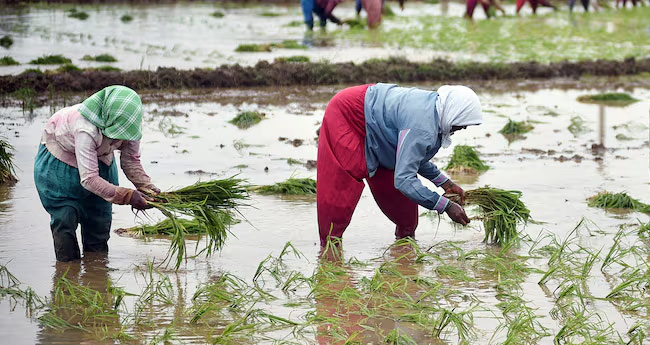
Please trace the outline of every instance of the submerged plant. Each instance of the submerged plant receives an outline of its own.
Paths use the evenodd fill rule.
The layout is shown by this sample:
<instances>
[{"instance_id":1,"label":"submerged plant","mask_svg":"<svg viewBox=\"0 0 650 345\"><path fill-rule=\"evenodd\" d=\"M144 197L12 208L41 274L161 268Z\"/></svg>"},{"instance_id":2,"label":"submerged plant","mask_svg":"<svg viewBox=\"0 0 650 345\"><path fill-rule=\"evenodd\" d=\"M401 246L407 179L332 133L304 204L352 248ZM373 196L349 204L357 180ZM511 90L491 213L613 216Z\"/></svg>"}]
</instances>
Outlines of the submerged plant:
<instances>
[{"instance_id":1,"label":"submerged plant","mask_svg":"<svg viewBox=\"0 0 650 345\"><path fill-rule=\"evenodd\" d=\"M316 180L309 178L299 178L291 177L285 181L270 185L254 187L252 190L263 194L273 194L296 195L312 195L316 193Z\"/></svg>"},{"instance_id":2,"label":"submerged plant","mask_svg":"<svg viewBox=\"0 0 650 345\"><path fill-rule=\"evenodd\" d=\"M630 209L645 213L650 213L650 205L641 202L631 197L626 192L616 193L612 193L604 191L594 196L588 198L588 205L591 207L610 209Z\"/></svg>"},{"instance_id":3,"label":"submerged plant","mask_svg":"<svg viewBox=\"0 0 650 345\"><path fill-rule=\"evenodd\" d=\"M640 101L625 93L601 93L603 94L585 95L578 97L578 101L586 103L595 103L616 106L624 106Z\"/></svg>"},{"instance_id":4,"label":"submerged plant","mask_svg":"<svg viewBox=\"0 0 650 345\"><path fill-rule=\"evenodd\" d=\"M6 35L1 38L0 39L0 46L4 47L6 49L10 48L11 45L13 45L13 40L10 36Z\"/></svg>"},{"instance_id":5,"label":"submerged plant","mask_svg":"<svg viewBox=\"0 0 650 345\"><path fill-rule=\"evenodd\" d=\"M231 123L235 125L241 129L246 129L260 122L265 115L256 111L248 111L239 113L236 117L229 121Z\"/></svg>"},{"instance_id":6,"label":"submerged plant","mask_svg":"<svg viewBox=\"0 0 650 345\"><path fill-rule=\"evenodd\" d=\"M70 59L58 54L56 55L45 55L36 59L30 61L30 64L62 64L71 63Z\"/></svg>"},{"instance_id":7,"label":"submerged plant","mask_svg":"<svg viewBox=\"0 0 650 345\"><path fill-rule=\"evenodd\" d=\"M21 64L10 56L5 56L1 58L0 59L0 66L18 65Z\"/></svg>"},{"instance_id":8,"label":"submerged plant","mask_svg":"<svg viewBox=\"0 0 650 345\"><path fill-rule=\"evenodd\" d=\"M218 250L223 246L232 221L232 216L239 206L242 206L241 201L249 198L243 180L234 178L223 179L201 182L170 192L165 192L152 196L155 200L148 203L159 210L171 221L164 225L172 228L166 231L172 234L172 241L168 255L168 259L175 255L176 259L175 266L179 267L185 257L185 235L191 232L184 225L191 225L194 229L198 228L205 230L206 240L206 245L198 254L205 253L209 256L213 251ZM188 223L181 220L180 216L193 217L195 222Z\"/></svg>"},{"instance_id":9,"label":"submerged plant","mask_svg":"<svg viewBox=\"0 0 650 345\"><path fill-rule=\"evenodd\" d=\"M107 62L115 62L119 61L116 58L109 54L101 54L99 55L93 56L87 55L83 56L82 60L88 61Z\"/></svg>"},{"instance_id":10,"label":"submerged plant","mask_svg":"<svg viewBox=\"0 0 650 345\"><path fill-rule=\"evenodd\" d=\"M579 116L576 116L572 117L570 121L571 121L570 125L568 126L568 130L572 133L574 137L576 137L580 135L589 131L589 129L586 125L584 120Z\"/></svg>"},{"instance_id":11,"label":"submerged plant","mask_svg":"<svg viewBox=\"0 0 650 345\"><path fill-rule=\"evenodd\" d=\"M457 145L454 149L450 161L444 170L455 172L477 173L485 171L489 169L489 166L482 161L472 146L462 145Z\"/></svg>"}]
</instances>

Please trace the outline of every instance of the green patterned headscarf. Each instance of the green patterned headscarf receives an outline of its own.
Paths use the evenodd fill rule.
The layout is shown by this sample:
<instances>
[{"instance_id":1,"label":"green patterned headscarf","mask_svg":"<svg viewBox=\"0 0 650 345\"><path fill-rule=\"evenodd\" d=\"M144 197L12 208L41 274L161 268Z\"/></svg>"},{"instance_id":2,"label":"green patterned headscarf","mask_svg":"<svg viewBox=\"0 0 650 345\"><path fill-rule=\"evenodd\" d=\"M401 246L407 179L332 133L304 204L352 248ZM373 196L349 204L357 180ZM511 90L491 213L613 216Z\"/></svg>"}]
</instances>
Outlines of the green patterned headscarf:
<instances>
[{"instance_id":1,"label":"green patterned headscarf","mask_svg":"<svg viewBox=\"0 0 650 345\"><path fill-rule=\"evenodd\" d=\"M127 87L118 85L114 85L105 88L97 92L82 102L79 111L83 117L99 128L106 137L119 140L140 140L142 136L141 130L142 120L142 103L138 94L133 90Z\"/></svg>"}]
</instances>

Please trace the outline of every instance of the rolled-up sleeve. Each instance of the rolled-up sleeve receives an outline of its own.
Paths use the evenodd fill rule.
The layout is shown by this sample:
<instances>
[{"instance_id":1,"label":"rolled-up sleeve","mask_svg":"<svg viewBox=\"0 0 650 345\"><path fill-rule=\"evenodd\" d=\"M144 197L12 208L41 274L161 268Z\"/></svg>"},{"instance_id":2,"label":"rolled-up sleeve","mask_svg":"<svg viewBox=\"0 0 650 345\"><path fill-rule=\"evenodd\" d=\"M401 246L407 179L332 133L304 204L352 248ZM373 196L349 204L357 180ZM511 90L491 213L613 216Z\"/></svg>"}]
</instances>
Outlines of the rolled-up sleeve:
<instances>
[{"instance_id":1,"label":"rolled-up sleeve","mask_svg":"<svg viewBox=\"0 0 650 345\"><path fill-rule=\"evenodd\" d=\"M449 203L448 199L431 190L424 186L417 176L423 165L425 165L425 174L432 176L437 168L431 163L432 166L426 166L426 154L433 142L433 140L428 133L415 129L404 129L399 132L394 180L395 188L399 190L410 199L428 209L435 210L439 213L443 213Z\"/></svg>"},{"instance_id":2,"label":"rolled-up sleeve","mask_svg":"<svg viewBox=\"0 0 650 345\"><path fill-rule=\"evenodd\" d=\"M145 172L140 159L140 141L124 141L120 148L120 165L126 176L138 189L155 187L151 182L150 178Z\"/></svg>"},{"instance_id":3,"label":"rolled-up sleeve","mask_svg":"<svg viewBox=\"0 0 650 345\"><path fill-rule=\"evenodd\" d=\"M109 202L116 204L127 204L130 200L133 190L117 186L110 183L100 176L99 173L97 150L97 144L91 135L85 132L79 132L75 138L75 152L80 178L80 183L85 189Z\"/></svg>"}]
</instances>

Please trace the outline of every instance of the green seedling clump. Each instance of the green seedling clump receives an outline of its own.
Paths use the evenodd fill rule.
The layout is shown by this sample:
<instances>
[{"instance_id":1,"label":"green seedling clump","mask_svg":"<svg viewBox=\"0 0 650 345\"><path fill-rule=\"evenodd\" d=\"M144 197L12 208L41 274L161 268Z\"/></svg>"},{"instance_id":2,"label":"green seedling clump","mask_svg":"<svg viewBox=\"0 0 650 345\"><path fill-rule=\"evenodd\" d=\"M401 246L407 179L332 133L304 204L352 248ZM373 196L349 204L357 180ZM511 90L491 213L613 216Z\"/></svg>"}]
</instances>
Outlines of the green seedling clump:
<instances>
[{"instance_id":1,"label":"green seedling clump","mask_svg":"<svg viewBox=\"0 0 650 345\"><path fill-rule=\"evenodd\" d=\"M38 68L31 68L27 69L20 73L23 75L32 73L35 74L40 75L44 74L43 71Z\"/></svg>"},{"instance_id":2,"label":"green seedling clump","mask_svg":"<svg viewBox=\"0 0 650 345\"><path fill-rule=\"evenodd\" d=\"M237 52L271 52L272 48L270 44L241 44L234 50Z\"/></svg>"},{"instance_id":3,"label":"green seedling clump","mask_svg":"<svg viewBox=\"0 0 650 345\"><path fill-rule=\"evenodd\" d=\"M0 66L19 65L19 62L9 56L5 56L1 58L0 59Z\"/></svg>"},{"instance_id":4,"label":"green seedling clump","mask_svg":"<svg viewBox=\"0 0 650 345\"><path fill-rule=\"evenodd\" d=\"M270 185L254 187L253 190L262 194L272 194L295 195L312 195L316 193L316 180L309 178L297 178L291 177L285 181Z\"/></svg>"},{"instance_id":5,"label":"green seedling clump","mask_svg":"<svg viewBox=\"0 0 650 345\"><path fill-rule=\"evenodd\" d=\"M148 203L161 211L170 221L163 225L172 227L168 231L172 237L168 259L176 255L176 269L180 266L185 256L185 236L189 231L181 220L180 216L192 217L197 224L192 222L194 228L205 230L206 237L206 246L199 253L205 253L210 256L213 251L221 249L224 244L229 227L232 223L233 215L243 200L248 198L247 188L244 184L244 180L233 178L224 179L201 182L174 191L151 195L155 200Z\"/></svg>"},{"instance_id":6,"label":"green seedling clump","mask_svg":"<svg viewBox=\"0 0 650 345\"><path fill-rule=\"evenodd\" d=\"M23 111L28 109L31 113L35 107L36 91L31 88L20 88L13 93L14 97L22 101L22 107Z\"/></svg>"},{"instance_id":7,"label":"green seedling clump","mask_svg":"<svg viewBox=\"0 0 650 345\"><path fill-rule=\"evenodd\" d=\"M127 14L123 15L120 19L122 22L126 23L130 22L134 19L133 16L129 15L130 14Z\"/></svg>"},{"instance_id":8,"label":"green seedling clump","mask_svg":"<svg viewBox=\"0 0 650 345\"><path fill-rule=\"evenodd\" d=\"M57 68L58 73L59 72L77 72L81 71L81 69L75 65L70 63L67 63Z\"/></svg>"},{"instance_id":9,"label":"green seedling clump","mask_svg":"<svg viewBox=\"0 0 650 345\"><path fill-rule=\"evenodd\" d=\"M282 14L274 12L266 11L262 12L258 15L265 17L275 17L282 16Z\"/></svg>"},{"instance_id":10,"label":"green seedling clump","mask_svg":"<svg viewBox=\"0 0 650 345\"><path fill-rule=\"evenodd\" d=\"M285 26L292 27L299 27L305 24L304 23L304 22L300 20L295 20L290 22Z\"/></svg>"},{"instance_id":11,"label":"green seedling clump","mask_svg":"<svg viewBox=\"0 0 650 345\"><path fill-rule=\"evenodd\" d=\"M453 172L477 173L485 171L490 168L481 160L473 146L459 145L454 148L452 156L445 170Z\"/></svg>"},{"instance_id":12,"label":"green seedling clump","mask_svg":"<svg viewBox=\"0 0 650 345\"><path fill-rule=\"evenodd\" d=\"M30 61L30 64L62 64L71 63L71 60L61 55L46 55Z\"/></svg>"},{"instance_id":13,"label":"green seedling clump","mask_svg":"<svg viewBox=\"0 0 650 345\"><path fill-rule=\"evenodd\" d=\"M348 25L351 29L360 29L365 27L367 22L367 20L363 19L358 19L354 18L356 19L348 19L343 21L343 23Z\"/></svg>"},{"instance_id":14,"label":"green seedling clump","mask_svg":"<svg viewBox=\"0 0 650 345\"><path fill-rule=\"evenodd\" d=\"M573 117L572 117L570 121L571 121L570 125L568 126L568 130L576 137L583 133L587 132L590 130L589 129L586 125L584 120L579 116L575 116Z\"/></svg>"},{"instance_id":15,"label":"green seedling clump","mask_svg":"<svg viewBox=\"0 0 650 345\"><path fill-rule=\"evenodd\" d=\"M13 45L13 40L10 36L6 35L1 38L0 39L0 46L1 46L7 49L12 45Z\"/></svg>"},{"instance_id":16,"label":"green seedling clump","mask_svg":"<svg viewBox=\"0 0 650 345\"><path fill-rule=\"evenodd\" d=\"M241 129L245 129L250 127L260 122L265 115L255 111L248 111L239 113L236 117L229 122L235 125Z\"/></svg>"},{"instance_id":17,"label":"green seedling clump","mask_svg":"<svg viewBox=\"0 0 650 345\"><path fill-rule=\"evenodd\" d=\"M467 204L476 205L479 207L480 218L482 219L485 230L484 242L504 245L514 240L518 239L517 225L521 223L525 224L531 220L530 211L521 200L522 193L520 191L506 190L489 187L483 187L473 190L466 191L465 195ZM445 194L452 200L459 201L459 196L451 194Z\"/></svg>"},{"instance_id":18,"label":"green seedling clump","mask_svg":"<svg viewBox=\"0 0 650 345\"><path fill-rule=\"evenodd\" d=\"M299 63L310 62L310 61L309 57L305 56L292 56L288 57L279 57L274 60L277 62L294 62Z\"/></svg>"},{"instance_id":19,"label":"green seedling clump","mask_svg":"<svg viewBox=\"0 0 650 345\"><path fill-rule=\"evenodd\" d=\"M588 198L588 206L592 207L610 209L630 209L645 213L650 213L650 205L641 202L631 197L626 192L616 193L612 193L604 191L592 197Z\"/></svg>"},{"instance_id":20,"label":"green seedling clump","mask_svg":"<svg viewBox=\"0 0 650 345\"><path fill-rule=\"evenodd\" d=\"M14 149L12 145L4 138L0 138L0 184L16 182L15 171L13 160L13 153Z\"/></svg>"},{"instance_id":21,"label":"green seedling clump","mask_svg":"<svg viewBox=\"0 0 650 345\"><path fill-rule=\"evenodd\" d=\"M87 61L107 62L117 62L118 60L114 57L112 55L106 54L102 54L94 56L86 55L81 59Z\"/></svg>"},{"instance_id":22,"label":"green seedling clump","mask_svg":"<svg viewBox=\"0 0 650 345\"><path fill-rule=\"evenodd\" d=\"M514 121L511 119L509 119L508 123L498 132L505 135L520 135L529 132L535 128L528 123L524 121Z\"/></svg>"},{"instance_id":23,"label":"green seedling clump","mask_svg":"<svg viewBox=\"0 0 650 345\"><path fill-rule=\"evenodd\" d=\"M220 11L216 11L210 14L210 15L216 18L222 18L226 15L222 12Z\"/></svg>"},{"instance_id":24,"label":"green seedling clump","mask_svg":"<svg viewBox=\"0 0 650 345\"><path fill-rule=\"evenodd\" d=\"M279 43L275 43L271 44L271 47L275 48L290 49L304 49L308 48L304 45L295 40L285 40Z\"/></svg>"},{"instance_id":25,"label":"green seedling clump","mask_svg":"<svg viewBox=\"0 0 650 345\"><path fill-rule=\"evenodd\" d=\"M69 10L70 14L69 13L69 17L78 19L82 20L86 20L89 16L88 13L81 11L79 11L73 8L74 9Z\"/></svg>"},{"instance_id":26,"label":"green seedling clump","mask_svg":"<svg viewBox=\"0 0 650 345\"><path fill-rule=\"evenodd\" d=\"M184 234L194 234L199 235L208 233L206 226L204 223L196 219L189 219L179 218L176 220L178 224L176 225L172 220L168 218L154 225L144 225L123 229L117 229L115 232L119 234L125 234L129 236L142 237L152 235L163 235L174 236L176 233L176 227L178 226L184 228ZM229 212L219 211L218 216L223 223L229 225L233 223L233 215Z\"/></svg>"},{"instance_id":27,"label":"green seedling clump","mask_svg":"<svg viewBox=\"0 0 650 345\"><path fill-rule=\"evenodd\" d=\"M586 103L595 103L607 105L618 106L624 106L640 101L625 93L602 93L604 94L586 95L578 97L578 101Z\"/></svg>"}]
</instances>

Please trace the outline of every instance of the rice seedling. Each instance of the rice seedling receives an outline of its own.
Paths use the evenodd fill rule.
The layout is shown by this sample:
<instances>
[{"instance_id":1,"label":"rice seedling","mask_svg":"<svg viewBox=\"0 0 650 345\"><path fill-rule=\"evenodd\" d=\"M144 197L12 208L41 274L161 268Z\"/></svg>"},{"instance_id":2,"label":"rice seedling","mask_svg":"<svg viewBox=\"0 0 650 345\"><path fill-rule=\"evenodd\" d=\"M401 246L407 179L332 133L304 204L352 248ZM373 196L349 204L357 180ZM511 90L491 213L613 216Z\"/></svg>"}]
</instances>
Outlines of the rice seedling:
<instances>
[{"instance_id":1,"label":"rice seedling","mask_svg":"<svg viewBox=\"0 0 650 345\"><path fill-rule=\"evenodd\" d=\"M15 169L13 161L14 150L13 146L9 143L7 139L0 137L0 184L13 183L17 181L17 179L15 176Z\"/></svg>"},{"instance_id":2,"label":"rice seedling","mask_svg":"<svg viewBox=\"0 0 650 345\"><path fill-rule=\"evenodd\" d=\"M259 186L254 187L250 190L263 194L271 194L294 195L312 195L316 193L316 180L309 178L299 178L291 177L285 181L271 185Z\"/></svg>"},{"instance_id":3,"label":"rice seedling","mask_svg":"<svg viewBox=\"0 0 650 345\"><path fill-rule=\"evenodd\" d=\"M13 44L13 40L10 36L6 35L5 35L1 38L0 39L0 46L1 46L6 49L9 49Z\"/></svg>"},{"instance_id":4,"label":"rice seedling","mask_svg":"<svg viewBox=\"0 0 650 345\"><path fill-rule=\"evenodd\" d=\"M121 71L121 69L113 66L108 66L108 65L106 66L101 66L93 68L90 69L93 70L102 71L106 72Z\"/></svg>"},{"instance_id":5,"label":"rice seedling","mask_svg":"<svg viewBox=\"0 0 650 345\"><path fill-rule=\"evenodd\" d=\"M287 57L281 57L275 58L275 62L282 62L291 63L289 62L297 63L301 63L310 62L310 58L306 56L291 56Z\"/></svg>"},{"instance_id":6,"label":"rice seedling","mask_svg":"<svg viewBox=\"0 0 650 345\"><path fill-rule=\"evenodd\" d=\"M272 43L271 46L272 48L291 49L307 49L307 46L304 45L295 40L285 40L279 43Z\"/></svg>"},{"instance_id":7,"label":"rice seedling","mask_svg":"<svg viewBox=\"0 0 650 345\"><path fill-rule=\"evenodd\" d=\"M213 17L218 18L222 18L226 15L222 12L220 11L216 11L209 14Z\"/></svg>"},{"instance_id":8,"label":"rice seedling","mask_svg":"<svg viewBox=\"0 0 650 345\"><path fill-rule=\"evenodd\" d=\"M116 58L109 54L102 54L94 56L86 55L82 57L82 60L86 61L107 62L115 62L119 61Z\"/></svg>"},{"instance_id":9,"label":"rice seedling","mask_svg":"<svg viewBox=\"0 0 650 345\"><path fill-rule=\"evenodd\" d=\"M180 126L176 124L168 117L163 117L165 118L161 119L158 125L159 130L162 132L164 136L173 138L185 133L185 127Z\"/></svg>"},{"instance_id":10,"label":"rice seedling","mask_svg":"<svg viewBox=\"0 0 650 345\"><path fill-rule=\"evenodd\" d=\"M272 48L270 44L239 44L235 50L237 52L271 52Z\"/></svg>"},{"instance_id":11,"label":"rice seedling","mask_svg":"<svg viewBox=\"0 0 650 345\"><path fill-rule=\"evenodd\" d=\"M209 257L213 251L218 250L223 246L232 221L233 214L248 196L243 180L232 177L230 178L201 182L170 192L165 192L152 196L155 200L148 203L163 213L170 221L173 232L168 258L176 256L175 268L179 267L185 255L185 236L189 231L180 220L180 216L191 217L200 224L193 229L205 229L206 241L205 247L196 254L206 253ZM202 241L200 237L196 246Z\"/></svg>"},{"instance_id":12,"label":"rice seedling","mask_svg":"<svg viewBox=\"0 0 650 345\"><path fill-rule=\"evenodd\" d=\"M79 72L83 70L81 69L75 65L70 63L66 63L57 68L56 71L61 73L72 72Z\"/></svg>"},{"instance_id":13,"label":"rice seedling","mask_svg":"<svg viewBox=\"0 0 650 345\"><path fill-rule=\"evenodd\" d=\"M22 105L22 111L28 110L31 112L35 109L36 91L31 88L20 88L13 93L14 97L21 101Z\"/></svg>"},{"instance_id":14,"label":"rice seedling","mask_svg":"<svg viewBox=\"0 0 650 345\"><path fill-rule=\"evenodd\" d=\"M585 95L578 97L578 102L588 103L592 103L603 104L613 106L626 106L633 103L640 101L634 98L626 93L614 93L606 93L590 95Z\"/></svg>"},{"instance_id":15,"label":"rice seedling","mask_svg":"<svg viewBox=\"0 0 650 345\"><path fill-rule=\"evenodd\" d=\"M645 213L650 213L650 205L641 202L631 197L626 192L612 193L604 191L587 199L588 201L588 206L592 207L608 209L629 209Z\"/></svg>"},{"instance_id":16,"label":"rice seedling","mask_svg":"<svg viewBox=\"0 0 650 345\"><path fill-rule=\"evenodd\" d=\"M498 244L502 245L518 238L517 226L521 223L525 224L531 220L530 211L521 200L522 192L516 191L499 189L486 186L478 189L466 191L466 203L478 206L481 220L482 219L485 232L484 242ZM458 201L459 197L456 195L447 195L450 199Z\"/></svg>"},{"instance_id":17,"label":"rice seedling","mask_svg":"<svg viewBox=\"0 0 650 345\"><path fill-rule=\"evenodd\" d=\"M304 22L301 20L294 20L285 25L285 26L290 27L300 27L304 25Z\"/></svg>"},{"instance_id":18,"label":"rice seedling","mask_svg":"<svg viewBox=\"0 0 650 345\"><path fill-rule=\"evenodd\" d=\"M589 131L589 129L586 125L584 120L579 116L575 116L570 119L570 125L568 126L568 130L572 133L574 137L578 137L581 134L585 133Z\"/></svg>"},{"instance_id":19,"label":"rice seedling","mask_svg":"<svg viewBox=\"0 0 650 345\"><path fill-rule=\"evenodd\" d=\"M511 141L515 139L519 138L524 134L534 129L532 125L527 122L523 121L514 121L510 118L507 123L499 132L505 136Z\"/></svg>"},{"instance_id":20,"label":"rice seedling","mask_svg":"<svg viewBox=\"0 0 650 345\"><path fill-rule=\"evenodd\" d=\"M275 17L282 16L282 14L280 13L268 11L262 11L264 12L260 12L259 15L265 17Z\"/></svg>"},{"instance_id":21,"label":"rice seedling","mask_svg":"<svg viewBox=\"0 0 650 345\"><path fill-rule=\"evenodd\" d=\"M124 14L126 15L121 16L120 20L124 23L128 23L134 20L133 16L129 14Z\"/></svg>"},{"instance_id":22,"label":"rice seedling","mask_svg":"<svg viewBox=\"0 0 650 345\"><path fill-rule=\"evenodd\" d=\"M156 224L152 225L145 224L129 228L124 228L115 230L116 233L134 237L141 237L153 235L168 235L173 236L176 230L171 219L166 219ZM204 224L195 219L188 219L180 218L176 221L186 230L186 234L202 234L207 233L207 231ZM222 216L225 222L228 222L227 218L232 216L227 212L219 212L224 213Z\"/></svg>"},{"instance_id":23,"label":"rice seedling","mask_svg":"<svg viewBox=\"0 0 650 345\"><path fill-rule=\"evenodd\" d=\"M451 172L461 172L474 174L488 170L490 168L481 160L476 151L472 146L462 145L457 145L454 149L452 155L448 164L445 168L446 171Z\"/></svg>"},{"instance_id":24,"label":"rice seedling","mask_svg":"<svg viewBox=\"0 0 650 345\"><path fill-rule=\"evenodd\" d=\"M78 9L72 8L74 9L69 10L70 15L69 13L68 17L77 19L82 20L86 20L88 17L89 19L89 14L85 12L81 11L76 10Z\"/></svg>"},{"instance_id":25,"label":"rice seedling","mask_svg":"<svg viewBox=\"0 0 650 345\"><path fill-rule=\"evenodd\" d=\"M417 342L405 332L401 332L399 329L395 328L386 336L384 340L385 344L394 345L417 345Z\"/></svg>"},{"instance_id":26,"label":"rice seedling","mask_svg":"<svg viewBox=\"0 0 650 345\"><path fill-rule=\"evenodd\" d=\"M36 65L44 64L42 65L51 64L62 64L71 63L71 60L68 58L58 54L56 55L45 55L36 59L31 60L29 64L38 64Z\"/></svg>"},{"instance_id":27,"label":"rice seedling","mask_svg":"<svg viewBox=\"0 0 650 345\"><path fill-rule=\"evenodd\" d=\"M240 112L236 117L229 121L231 123L235 125L241 129L245 129L249 128L258 123L264 118L265 114L255 111L247 111L245 112Z\"/></svg>"},{"instance_id":28,"label":"rice seedling","mask_svg":"<svg viewBox=\"0 0 650 345\"><path fill-rule=\"evenodd\" d=\"M0 59L0 66L7 66L14 65L18 65L21 64L10 56L5 56L1 58Z\"/></svg>"},{"instance_id":29,"label":"rice seedling","mask_svg":"<svg viewBox=\"0 0 650 345\"><path fill-rule=\"evenodd\" d=\"M38 68L29 68L20 73L22 74L21 75L33 74L38 75L43 75L44 73L43 71Z\"/></svg>"}]
</instances>

